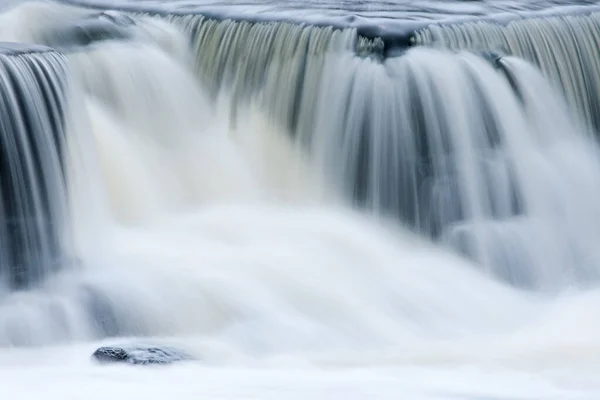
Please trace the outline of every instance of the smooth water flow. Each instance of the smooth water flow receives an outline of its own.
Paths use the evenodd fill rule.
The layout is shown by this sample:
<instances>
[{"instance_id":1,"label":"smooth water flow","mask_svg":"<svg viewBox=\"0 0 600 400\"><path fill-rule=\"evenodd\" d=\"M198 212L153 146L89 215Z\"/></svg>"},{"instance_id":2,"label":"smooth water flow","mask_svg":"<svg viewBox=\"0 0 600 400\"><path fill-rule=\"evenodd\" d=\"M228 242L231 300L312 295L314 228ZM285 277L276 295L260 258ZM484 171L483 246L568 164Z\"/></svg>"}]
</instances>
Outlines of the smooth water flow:
<instances>
[{"instance_id":1,"label":"smooth water flow","mask_svg":"<svg viewBox=\"0 0 600 400\"><path fill-rule=\"evenodd\" d=\"M521 58L538 66L550 82L562 90L572 110L576 112L597 132L600 128L600 113L598 113L600 86L599 46L600 42L600 13L594 12L587 15L567 16L518 20L506 24L475 22L445 26L432 26L417 32L413 38L415 44L455 49L491 50Z\"/></svg>"},{"instance_id":2,"label":"smooth water flow","mask_svg":"<svg viewBox=\"0 0 600 400\"><path fill-rule=\"evenodd\" d=\"M342 30L277 23L220 22L197 15L163 17L167 21L183 28L192 40L200 81L213 93L228 97L233 111L257 108L307 152L310 163L318 167L326 184L354 205L385 218L397 218L409 228L459 250L501 278L519 286L552 289L596 278L595 249L571 244L573 235L583 237L575 242L586 242L596 235L593 223L583 231L568 229L576 218L570 204L597 197L595 144L589 147L588 133L551 84L554 74L550 74L550 83L532 67L516 59L502 57L502 51L490 57L490 51L502 50L502 46L462 46L478 52L454 54L419 48L385 59L382 41L360 37L355 29ZM574 75L594 79L593 66L583 61L570 69L574 59L557 51L555 64L547 56L545 65L565 68ZM584 176L568 161L557 160L556 152L567 144L589 164L584 169L594 172ZM583 86L569 97L580 102L593 96L593 86ZM570 190L573 174L588 182ZM564 19L571 24L585 24L591 17ZM570 171L564 175L553 171L557 162ZM569 36L570 40L583 40L591 35ZM594 214L596 207L589 203L585 209ZM420 44L426 35L420 31L416 37ZM554 30L569 29L554 24ZM583 217L582 224L595 220ZM549 195L555 204L547 203Z\"/></svg>"},{"instance_id":3,"label":"smooth water flow","mask_svg":"<svg viewBox=\"0 0 600 400\"><path fill-rule=\"evenodd\" d=\"M521 60L509 58L501 59L502 72L477 55L466 53L454 54L416 47L401 57L388 59L382 63L349 55L329 58L323 77L317 115L311 137L311 150L334 182L358 204L380 215L397 217L419 231L454 246L511 283L529 286L560 286L573 280L586 282L597 275L597 269L579 261L596 257L594 247L583 249L570 241L583 243L598 235L594 222L599 210L593 203L597 195L599 171L595 146L571 120L562 101L535 69ZM573 188L575 178L581 185ZM586 211L578 218L582 206Z\"/></svg>"},{"instance_id":4,"label":"smooth water flow","mask_svg":"<svg viewBox=\"0 0 600 400\"><path fill-rule=\"evenodd\" d=\"M63 165L61 159L64 153L64 135L68 74L66 60L63 56L46 48L23 49L16 45L0 46L0 85L2 92L0 99L0 113L3 117L0 126L0 231L0 282L4 288L0 289L0 296L4 297L7 290L28 288L42 283L44 279L68 262L63 242L68 231L68 216L66 212L66 197Z\"/></svg>"},{"instance_id":5,"label":"smooth water flow","mask_svg":"<svg viewBox=\"0 0 600 400\"><path fill-rule=\"evenodd\" d=\"M112 336L159 337L184 345L207 365L255 364L289 366L370 367L483 363L496 366L581 365L594 362L600 346L597 281L600 276L600 156L594 132L568 105L583 101L581 108L593 121L593 86L580 85L565 97L547 70L551 66L583 77L592 67L556 53L540 70L525 57L491 48L446 49L418 46L390 56L381 40L363 38L354 30L275 23L220 22L202 17L89 11L47 3L31 3L0 15L0 40L35 42L57 47L62 52L0 56L0 92L2 175L2 226L33 219L37 225L21 236L2 231L0 266L8 285L25 286L14 268L15 250L31 267L26 278L41 284L30 290L3 289L0 301L0 346L87 343ZM60 253L75 257L77 268L52 269ZM545 42L531 41L528 48L536 52L553 38L545 35ZM0 352L0 363L17 356ZM23 247L7 245L18 239Z\"/></svg>"}]
</instances>

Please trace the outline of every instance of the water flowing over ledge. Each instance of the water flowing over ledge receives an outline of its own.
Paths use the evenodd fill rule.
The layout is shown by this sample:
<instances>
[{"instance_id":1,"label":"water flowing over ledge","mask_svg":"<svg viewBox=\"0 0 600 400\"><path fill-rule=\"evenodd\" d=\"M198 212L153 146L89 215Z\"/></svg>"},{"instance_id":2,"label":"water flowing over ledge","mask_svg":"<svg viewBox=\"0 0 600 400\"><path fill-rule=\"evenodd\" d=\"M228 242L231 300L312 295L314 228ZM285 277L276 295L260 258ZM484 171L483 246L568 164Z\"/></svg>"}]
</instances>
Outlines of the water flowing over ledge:
<instances>
[{"instance_id":1,"label":"water flowing over ledge","mask_svg":"<svg viewBox=\"0 0 600 400\"><path fill-rule=\"evenodd\" d=\"M395 52L389 37L370 35L359 26L367 20L382 33L394 22L365 2L342 2L321 14L352 25L339 26L222 20L192 13L100 10L45 3L27 3L0 15L0 41L47 45L57 50L14 45L0 53L0 160L12 168L0 170L1 227L11 213L24 236L2 230L0 240L24 238L29 259L46 262L58 254L78 259L56 264L30 264L29 274L18 275L3 251L0 255L0 371L3 392L22 398L65 399L89 391L92 398L244 398L329 399L333 397L441 399L598 399L597 371L600 367L600 205L600 150L594 130L597 98L598 23L594 5L568 17L419 27ZM424 2L404 19L442 21L441 15L473 14L479 21L491 8L513 15L525 2ZM164 361L163 356L196 360L159 369L97 367L89 359L99 346L124 349L107 355L131 362ZM299 20L333 4L316 2L263 3L263 16L284 10ZM410 2L386 3L398 12Z\"/></svg>"},{"instance_id":2,"label":"water flowing over ledge","mask_svg":"<svg viewBox=\"0 0 600 400\"><path fill-rule=\"evenodd\" d=\"M4 291L0 309L1 345L30 345L118 336L195 336L204 350L206 341L219 344L216 359L299 355L335 363L358 362L352 352L361 349L380 361L387 348L399 349L400 360L425 359L433 347L441 359L475 338L483 349L498 340L505 349L540 332L515 333L542 312L541 327L560 327L570 335L570 311L578 302L548 306L544 299L567 288L594 286L600 277L599 231L600 165L596 141L550 80L528 61L504 51L506 47L449 49L420 32L424 44L394 55L383 53L384 41L361 36L357 30L292 24L221 21L197 15L102 11L46 4L28 4L0 16L0 39L53 45L62 51L74 93L69 94L73 123L67 130L67 196L75 250L82 268L53 275L41 288L24 292ZM596 27L591 23L571 40L587 40ZM569 53L559 53L543 62L560 67ZM559 334L538 346L568 345ZM574 334L583 341L599 331L592 322L589 331ZM576 85L571 100L590 95ZM581 47L593 56L594 47Z\"/></svg>"},{"instance_id":3,"label":"water flowing over ledge","mask_svg":"<svg viewBox=\"0 0 600 400\"><path fill-rule=\"evenodd\" d=\"M311 51L329 50L326 38L317 32L328 31L327 35L345 35L346 48L352 48L359 56L390 57L401 54L408 48L416 45L441 46L456 50L491 51L501 55L514 55L535 64L566 94L568 104L596 131L600 131L600 114L596 111L597 97L600 74L594 61L598 58L597 49L600 45L596 36L600 7L596 1L551 1L533 4L526 2L474 2L450 3L442 1L426 3L417 8L412 4L399 1L388 3L347 2L343 3L312 3L300 5L291 2L272 4L261 2L234 3L188 2L175 0L166 2L88 1L68 0L64 2L92 8L118 10L145 16L163 16L172 22L182 25L192 36L196 46L213 45L224 39L219 36L232 34L240 36L222 57L234 58L243 53L237 48L249 45L240 37L255 32L261 31L261 39L267 43L275 37L271 34L281 27L299 37L305 32L312 36L321 35L321 44ZM206 62L199 73L214 75L212 85L219 85L228 75L240 73L240 65L233 63L214 63L227 69L217 74L206 69ZM261 79L251 75L235 77L246 85L260 86ZM253 46L258 51L269 52L268 46ZM563 38L542 43L548 35ZM287 125L295 128L296 122L288 120ZM328 12L336 18L327 19ZM294 11L301 11L300 15L294 15ZM293 51L305 51L300 47ZM249 57L259 57L251 53Z\"/></svg>"},{"instance_id":4,"label":"water flowing over ledge","mask_svg":"<svg viewBox=\"0 0 600 400\"><path fill-rule=\"evenodd\" d=\"M26 289L39 285L67 261L63 236L68 236L64 168L62 157L65 151L65 116L67 109L68 74L65 57L46 47L11 43L0 43L0 91L3 95L0 100L0 113L2 117L0 128L0 226L0 286L12 289Z\"/></svg>"},{"instance_id":5,"label":"water flowing over ledge","mask_svg":"<svg viewBox=\"0 0 600 400\"><path fill-rule=\"evenodd\" d=\"M176 0L162 1L151 0L133 1L99 0L59 0L65 3L85 7L157 14L184 15L200 14L210 19L223 20L227 19L250 22L285 22L305 25L334 27L340 29L356 29L363 36L373 38L378 37L395 44L407 45L413 32L426 27L431 24L454 24L472 21L487 21L505 24L513 20L562 15L585 14L595 11L600 11L600 5L597 0L550 0L534 2L522 1L426 1L416 4L409 0L398 0L382 2L348 1L304 1L300 3L292 1L277 2L267 1L221 2Z\"/></svg>"}]
</instances>

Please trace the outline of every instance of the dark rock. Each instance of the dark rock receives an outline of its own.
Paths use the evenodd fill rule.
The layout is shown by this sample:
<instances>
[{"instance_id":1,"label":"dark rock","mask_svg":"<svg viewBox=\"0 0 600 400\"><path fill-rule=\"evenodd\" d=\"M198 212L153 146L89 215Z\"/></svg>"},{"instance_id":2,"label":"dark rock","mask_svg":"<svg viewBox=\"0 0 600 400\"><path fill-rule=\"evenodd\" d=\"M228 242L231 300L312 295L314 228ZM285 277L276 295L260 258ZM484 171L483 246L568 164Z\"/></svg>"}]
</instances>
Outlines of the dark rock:
<instances>
[{"instance_id":1,"label":"dark rock","mask_svg":"<svg viewBox=\"0 0 600 400\"><path fill-rule=\"evenodd\" d=\"M193 360L193 357L179 350L165 346L127 345L123 346L118 346L100 347L93 353L92 357L97 361L101 363L123 363L135 365L146 365L150 364L163 365L181 361L186 361Z\"/></svg>"},{"instance_id":2,"label":"dark rock","mask_svg":"<svg viewBox=\"0 0 600 400\"><path fill-rule=\"evenodd\" d=\"M39 39L43 44L67 53L72 50L76 50L94 43L112 40L126 40L133 37L132 25L126 25L123 21L103 16L102 17L90 18L72 22L59 26L52 26L44 32L43 37Z\"/></svg>"},{"instance_id":3,"label":"dark rock","mask_svg":"<svg viewBox=\"0 0 600 400\"><path fill-rule=\"evenodd\" d=\"M103 363L126 362L129 356L126 350L121 348L115 347L102 347L93 352L93 357L98 361Z\"/></svg>"}]
</instances>

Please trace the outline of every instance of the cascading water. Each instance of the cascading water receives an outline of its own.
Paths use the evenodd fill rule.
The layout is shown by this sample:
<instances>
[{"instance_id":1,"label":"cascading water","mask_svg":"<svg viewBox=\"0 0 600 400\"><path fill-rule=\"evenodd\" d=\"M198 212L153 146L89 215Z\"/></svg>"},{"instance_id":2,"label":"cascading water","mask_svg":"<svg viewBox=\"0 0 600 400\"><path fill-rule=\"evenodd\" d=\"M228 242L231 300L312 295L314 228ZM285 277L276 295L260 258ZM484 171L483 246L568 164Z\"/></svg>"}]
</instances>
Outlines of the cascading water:
<instances>
[{"instance_id":1,"label":"cascading water","mask_svg":"<svg viewBox=\"0 0 600 400\"><path fill-rule=\"evenodd\" d=\"M64 118L67 89L67 76L66 61L62 55L42 47L21 54L22 49L16 45L5 45L0 60L0 83L3 95L0 99L0 112L3 117L0 129L0 164L1 176L0 193L0 238L0 280L7 289L0 289L0 295L6 295L6 290L28 288L39 284L68 260L64 255L63 234L67 219L65 185L61 160L64 150Z\"/></svg>"},{"instance_id":2,"label":"cascading water","mask_svg":"<svg viewBox=\"0 0 600 400\"><path fill-rule=\"evenodd\" d=\"M325 171L326 181L355 203L380 215L398 217L418 231L448 243L514 284L554 288L593 277L595 268L575 260L596 258L592 249L573 251L566 228L570 217L558 217L554 209L545 213L542 193L564 192L571 178L551 175L554 149L567 141L574 143L572 132L584 130L568 114L562 102L542 78L514 87L523 75L532 76L531 71L508 58L487 62L474 55L455 55L417 50L381 61L383 55L382 42L358 37L355 29L340 30L273 23L222 22L194 15L165 17L167 21L182 27L191 38L197 57L196 68L212 93L223 91L231 95L233 109L256 105L309 150L313 161ZM594 198L597 184L591 173L582 191L573 198ZM563 66L575 76L594 77L592 65L581 62L576 69ZM528 145L532 154L539 154L539 162L534 164L521 156ZM571 98L580 103L590 98L583 89L572 93ZM584 25L590 16L566 21L572 25ZM478 49L502 49L497 44L464 47ZM551 106L557 119L549 120L543 109ZM584 156L592 161L586 169L595 169L595 153ZM453 67L445 74L436 66L442 63ZM548 67L564 64L542 57ZM580 151L592 152L581 138ZM547 93L543 100L533 92ZM542 211L545 217L534 216Z\"/></svg>"},{"instance_id":3,"label":"cascading water","mask_svg":"<svg viewBox=\"0 0 600 400\"><path fill-rule=\"evenodd\" d=\"M247 22L223 21L212 20L199 16L174 16L166 19L182 28L190 36L195 50L197 68L202 80L212 93L218 94L225 89L231 99L233 111L253 100L257 100L273 119L292 132L303 128L300 113L312 113L315 100L314 96L318 91L319 75L323 69L324 55L328 53L353 50L357 46L356 30L350 29L344 31L332 28L310 27L281 23L267 23L255 24ZM357 51L363 51L369 45L363 39Z\"/></svg>"},{"instance_id":4,"label":"cascading water","mask_svg":"<svg viewBox=\"0 0 600 400\"><path fill-rule=\"evenodd\" d=\"M598 111L600 84L599 46L600 42L600 12L587 15L518 20L505 24L486 22L475 22L445 26L432 26L417 32L412 39L416 45L424 45L455 49L492 50L516 56L532 63L539 67L548 79L562 89L572 109L579 113L596 131L600 131L600 115Z\"/></svg>"},{"instance_id":5,"label":"cascading water","mask_svg":"<svg viewBox=\"0 0 600 400\"><path fill-rule=\"evenodd\" d=\"M7 87L29 93L30 107L16 107L1 96L5 111L39 109L35 150L45 146L50 150L23 158L1 146L15 166L27 166L32 180L13 179L12 186L22 187L19 216L32 214L36 222L50 220L54 235L45 235L46 224L32 231L51 242L41 250L23 252L54 261L54 247L77 259L79 267L52 272L44 266L37 286L23 292L4 291L0 304L0 345L34 345L96 340L116 336L158 336L183 344L207 365L271 362L282 368L307 362L323 367L463 363L502 363L591 361L600 347L600 327L591 311L600 303L595 287L600 274L599 230L600 160L589 109L581 122L566 104L593 108L593 86L577 86L563 100L548 69L553 60L545 58L540 72L525 55L496 46L419 46L390 54L381 39L360 37L357 30L295 25L290 23L219 21L203 17L91 11L51 4L28 4L0 16L0 40L31 42L54 46L60 51L31 56L26 62L14 55L6 55ZM535 53L542 42L531 41L530 51ZM12 265L0 257L1 271ZM9 196L2 178L2 200ZM415 40L426 43L424 31ZM48 101L50 94L65 101Z\"/></svg>"},{"instance_id":6,"label":"cascading water","mask_svg":"<svg viewBox=\"0 0 600 400\"><path fill-rule=\"evenodd\" d=\"M388 59L382 63L352 56L332 57L323 74L323 87L328 82L328 88L322 91L312 135L312 151L333 176L330 181L339 182L343 191L377 214L398 216L416 229L449 242L512 283L537 286L562 285L575 276L586 281L598 274L580 259L596 259L594 247L580 252L571 240L582 243L597 237L594 220L598 209L592 203L582 206L587 216L580 219L572 205L598 196L598 168L596 151L571 121L561 101L537 71L522 61L506 58L498 61L517 87L515 92L503 73L480 57L468 53L456 54L417 48L398 58ZM579 155L578 165L559 153L568 148ZM571 186L575 176L588 182L575 189ZM581 169L595 172L585 175L575 172ZM578 228L570 230L576 219Z\"/></svg>"}]
</instances>

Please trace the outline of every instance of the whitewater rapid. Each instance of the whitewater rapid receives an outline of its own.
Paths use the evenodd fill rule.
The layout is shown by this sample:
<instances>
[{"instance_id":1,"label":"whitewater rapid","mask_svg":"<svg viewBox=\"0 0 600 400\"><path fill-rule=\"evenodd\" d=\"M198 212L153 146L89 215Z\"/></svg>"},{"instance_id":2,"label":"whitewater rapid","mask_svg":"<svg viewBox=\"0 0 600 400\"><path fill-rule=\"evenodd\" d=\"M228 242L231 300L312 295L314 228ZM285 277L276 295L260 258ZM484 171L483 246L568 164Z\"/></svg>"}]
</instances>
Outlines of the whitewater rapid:
<instances>
[{"instance_id":1,"label":"whitewater rapid","mask_svg":"<svg viewBox=\"0 0 600 400\"><path fill-rule=\"evenodd\" d=\"M338 175L323 172L323 160L316 161L256 102L235 110L236 122L232 123L231 93L225 90L216 98L194 73L193 59L182 30L165 22L140 17L141 37L131 41L107 41L86 49L66 52L73 79L67 176L75 266L53 277L40 289L6 295L0 305L0 387L14 399L196 398L326 399L334 398L489 399L600 399L600 312L600 290L592 283L597 274L594 185L600 178L600 163L594 142L567 119L550 90L541 109L531 89L522 92L532 120L525 119L507 88L497 94L496 112L516 117L501 126L517 149L508 156L516 157L538 225L525 219L510 221L535 230L530 248L537 258L531 272L551 290L528 290L508 284L488 269L393 219L354 207L339 188ZM161 370L97 366L89 358L98 345L125 342L174 343L199 359ZM66 23L81 11L37 3L0 16L0 39L27 42L45 39L41 27L50 22ZM464 64L501 82L489 66L469 54L458 61L448 54L426 49L409 55L411 62L445 60L459 73ZM91 321L85 303L89 289L114 311L104 330L121 338L103 338ZM346 70L351 75L365 67L373 82L384 82L393 74L363 59ZM540 77L532 68L510 59L506 62L531 84ZM325 143L340 129L340 119L314 128ZM477 132L477 125L463 119L455 131ZM563 237L574 238L580 251L574 256ZM582 260L580 265L566 265L560 260ZM547 207L546 198L559 194L555 202ZM390 104L403 104L390 93ZM540 81L535 90L550 88ZM529 140L517 135L534 132Z\"/></svg>"}]
</instances>

